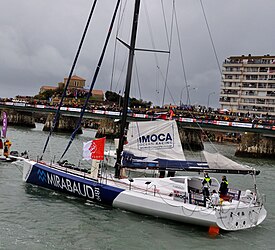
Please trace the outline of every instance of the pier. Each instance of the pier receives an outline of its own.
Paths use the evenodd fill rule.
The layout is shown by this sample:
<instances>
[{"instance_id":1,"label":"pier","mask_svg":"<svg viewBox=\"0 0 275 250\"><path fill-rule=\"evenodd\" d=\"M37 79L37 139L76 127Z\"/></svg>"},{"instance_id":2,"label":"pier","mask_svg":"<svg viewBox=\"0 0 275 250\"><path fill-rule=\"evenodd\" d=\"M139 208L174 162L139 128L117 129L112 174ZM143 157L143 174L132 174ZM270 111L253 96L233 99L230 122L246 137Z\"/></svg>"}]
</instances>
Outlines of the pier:
<instances>
[{"instance_id":1,"label":"pier","mask_svg":"<svg viewBox=\"0 0 275 250\"><path fill-rule=\"evenodd\" d=\"M238 145L237 149L235 153L236 156L244 157L261 158L275 159L275 138L273 137L269 137L262 134L256 133L243 133L241 141Z\"/></svg>"}]
</instances>

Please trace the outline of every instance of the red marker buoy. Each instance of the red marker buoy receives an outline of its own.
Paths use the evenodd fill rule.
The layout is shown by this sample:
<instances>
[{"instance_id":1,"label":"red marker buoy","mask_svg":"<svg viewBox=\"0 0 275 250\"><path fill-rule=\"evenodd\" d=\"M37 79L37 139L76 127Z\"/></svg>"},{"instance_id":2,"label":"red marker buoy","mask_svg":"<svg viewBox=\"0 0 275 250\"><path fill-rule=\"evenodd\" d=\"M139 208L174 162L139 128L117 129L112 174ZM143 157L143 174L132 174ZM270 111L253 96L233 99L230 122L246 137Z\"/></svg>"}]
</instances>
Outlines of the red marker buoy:
<instances>
[{"instance_id":1,"label":"red marker buoy","mask_svg":"<svg viewBox=\"0 0 275 250\"><path fill-rule=\"evenodd\" d=\"M218 235L219 233L219 227L215 226L210 226L208 231L209 235L214 236Z\"/></svg>"}]
</instances>

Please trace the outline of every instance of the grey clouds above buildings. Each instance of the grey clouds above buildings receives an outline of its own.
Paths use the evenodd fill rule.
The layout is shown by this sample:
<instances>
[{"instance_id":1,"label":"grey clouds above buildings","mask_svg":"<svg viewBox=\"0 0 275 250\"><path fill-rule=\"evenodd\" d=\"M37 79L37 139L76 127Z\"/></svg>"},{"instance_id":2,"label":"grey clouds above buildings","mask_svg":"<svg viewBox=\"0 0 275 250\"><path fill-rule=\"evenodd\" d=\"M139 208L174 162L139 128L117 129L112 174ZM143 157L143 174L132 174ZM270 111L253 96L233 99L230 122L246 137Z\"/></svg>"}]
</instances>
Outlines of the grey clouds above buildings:
<instances>
[{"instance_id":1,"label":"grey clouds above buildings","mask_svg":"<svg viewBox=\"0 0 275 250\"><path fill-rule=\"evenodd\" d=\"M11 0L7 1L1 0L0 31L0 97L13 97L19 94L24 95L36 95L42 85L55 85L68 75L90 9L93 1L89 0L46 0ZM220 64L229 56L247 54L257 55L274 54L275 42L275 36L273 29L275 0L202 0ZM210 106L219 107L218 103L221 77L215 57L201 7L200 0L176 0L178 22L187 81L190 86L191 103L206 105L209 94L215 92L211 95ZM108 25L115 5L116 0L99 0L96 9L96 14L93 18L85 44L83 48L75 74L86 79L86 85L89 86L103 43ZM134 71L134 77L131 95L158 104L162 103L163 87L162 76L156 70L156 56L151 53L137 52L136 61L137 75ZM153 48L147 21L149 17L155 49L167 49L167 45L164 26L160 20L161 15L160 0L142 0L138 47L147 48ZM173 46L176 50L171 54L170 67L167 84L169 88L165 97L165 103L178 104L182 95L182 102L186 103L186 92L179 50L176 46L178 41L175 31L173 37ZM109 46L95 89L109 90L110 86L114 41ZM113 90L122 91L125 76L119 73L125 70L120 66L114 75ZM120 30L119 36L125 41L129 41L128 29L131 19ZM157 59L165 76L166 67L163 61L167 63L167 55L158 54ZM123 46L117 45L121 57L117 59L117 63L124 63L127 51ZM164 5L168 11L167 19L170 26L171 20L171 11L168 6L173 0L163 0ZM130 9L133 0L128 0L126 10Z\"/></svg>"}]
</instances>

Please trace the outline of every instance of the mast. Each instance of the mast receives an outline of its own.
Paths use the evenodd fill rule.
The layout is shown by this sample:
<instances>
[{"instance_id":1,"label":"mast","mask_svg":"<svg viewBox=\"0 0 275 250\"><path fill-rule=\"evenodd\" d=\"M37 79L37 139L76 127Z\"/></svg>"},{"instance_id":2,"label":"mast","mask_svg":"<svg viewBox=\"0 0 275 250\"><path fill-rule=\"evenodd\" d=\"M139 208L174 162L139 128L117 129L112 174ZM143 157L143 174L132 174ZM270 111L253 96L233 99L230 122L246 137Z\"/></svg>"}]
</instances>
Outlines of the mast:
<instances>
[{"instance_id":1,"label":"mast","mask_svg":"<svg viewBox=\"0 0 275 250\"><path fill-rule=\"evenodd\" d=\"M123 106L121 123L120 130L119 141L119 145L117 151L117 160L115 166L115 177L118 178L120 177L121 161L125 134L126 124L128 105L128 101L129 97L132 74L134 56L136 40L137 33L138 21L140 6L140 0L135 0L135 4L133 18L131 37L130 45L129 49L128 62L126 80Z\"/></svg>"}]
</instances>

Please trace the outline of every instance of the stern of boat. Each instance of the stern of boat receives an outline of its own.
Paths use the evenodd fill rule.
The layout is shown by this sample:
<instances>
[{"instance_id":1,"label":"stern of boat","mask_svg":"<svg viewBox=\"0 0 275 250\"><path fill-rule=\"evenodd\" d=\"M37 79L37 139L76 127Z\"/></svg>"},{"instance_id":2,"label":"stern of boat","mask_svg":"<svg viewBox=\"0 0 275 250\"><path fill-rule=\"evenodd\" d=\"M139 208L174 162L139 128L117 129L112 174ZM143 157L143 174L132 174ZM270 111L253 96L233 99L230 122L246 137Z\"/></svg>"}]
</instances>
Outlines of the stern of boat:
<instances>
[{"instance_id":1,"label":"stern of boat","mask_svg":"<svg viewBox=\"0 0 275 250\"><path fill-rule=\"evenodd\" d=\"M217 223L218 226L222 229L228 231L235 231L245 229L252 228L262 223L266 217L267 213L266 209L264 208L263 203L262 205L254 206L250 206L228 209L224 209L222 208L216 211Z\"/></svg>"}]
</instances>

